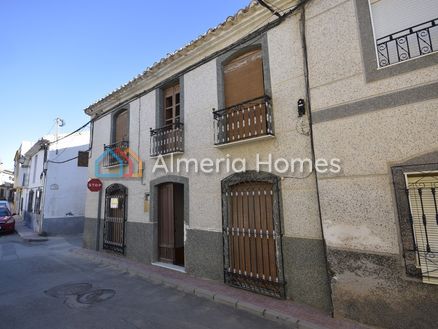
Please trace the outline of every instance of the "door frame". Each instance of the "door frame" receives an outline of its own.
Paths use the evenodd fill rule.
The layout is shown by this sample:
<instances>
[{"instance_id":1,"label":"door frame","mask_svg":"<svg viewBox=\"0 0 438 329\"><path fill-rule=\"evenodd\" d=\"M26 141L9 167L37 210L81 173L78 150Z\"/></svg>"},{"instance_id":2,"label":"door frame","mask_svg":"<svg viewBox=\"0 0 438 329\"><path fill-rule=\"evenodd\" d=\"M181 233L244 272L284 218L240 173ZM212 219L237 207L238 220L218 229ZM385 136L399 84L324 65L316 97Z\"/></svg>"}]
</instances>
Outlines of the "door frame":
<instances>
[{"instance_id":1,"label":"door frame","mask_svg":"<svg viewBox=\"0 0 438 329\"><path fill-rule=\"evenodd\" d=\"M184 201L183 200L184 208L184 226L189 228L189 180L187 177L172 175L167 175L156 178L150 181L150 222L154 223L153 244L152 262L158 262L159 260L158 239L159 241L158 230L158 212L159 208L158 201L159 190L159 186L165 183L174 183L183 185ZM186 248L184 248L184 257L186 261ZM185 260L185 264L187 263Z\"/></svg>"},{"instance_id":2,"label":"door frame","mask_svg":"<svg viewBox=\"0 0 438 329\"><path fill-rule=\"evenodd\" d=\"M273 184L273 193L272 197L273 205L273 213L274 229L276 233L276 262L279 280L278 285L278 291L275 293L266 293L266 289L248 288L247 284L238 288L240 288L263 294L267 294L274 297L285 298L286 294L286 283L284 273L284 267L282 245L283 228L281 210L280 180L278 176L267 172L255 171L248 171L241 173L236 173L229 176L222 180L221 184L222 194L222 216L223 238L223 253L224 275L224 282L227 282L227 270L230 264L229 259L229 245L227 236L224 228L228 226L230 210L228 208L228 196L231 192L232 187L241 183L261 182Z\"/></svg>"}]
</instances>

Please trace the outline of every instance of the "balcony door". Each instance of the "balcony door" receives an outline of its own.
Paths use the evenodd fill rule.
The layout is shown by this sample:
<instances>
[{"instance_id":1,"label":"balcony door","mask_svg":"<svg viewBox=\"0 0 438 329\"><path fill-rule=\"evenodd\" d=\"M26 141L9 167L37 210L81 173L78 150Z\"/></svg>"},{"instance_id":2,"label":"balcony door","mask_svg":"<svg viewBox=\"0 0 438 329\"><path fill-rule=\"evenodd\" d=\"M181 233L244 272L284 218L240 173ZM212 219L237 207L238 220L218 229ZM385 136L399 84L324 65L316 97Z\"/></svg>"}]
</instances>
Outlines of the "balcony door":
<instances>
[{"instance_id":1,"label":"balcony door","mask_svg":"<svg viewBox=\"0 0 438 329\"><path fill-rule=\"evenodd\" d=\"M180 122L180 86L181 85L177 84L172 86L165 89L164 92L164 124L165 126Z\"/></svg>"},{"instance_id":2,"label":"balcony door","mask_svg":"<svg viewBox=\"0 0 438 329\"><path fill-rule=\"evenodd\" d=\"M113 143L119 143L124 141L128 141L129 123L128 111L124 109L124 111L118 113L114 118L114 132L113 139L114 137Z\"/></svg>"}]
</instances>

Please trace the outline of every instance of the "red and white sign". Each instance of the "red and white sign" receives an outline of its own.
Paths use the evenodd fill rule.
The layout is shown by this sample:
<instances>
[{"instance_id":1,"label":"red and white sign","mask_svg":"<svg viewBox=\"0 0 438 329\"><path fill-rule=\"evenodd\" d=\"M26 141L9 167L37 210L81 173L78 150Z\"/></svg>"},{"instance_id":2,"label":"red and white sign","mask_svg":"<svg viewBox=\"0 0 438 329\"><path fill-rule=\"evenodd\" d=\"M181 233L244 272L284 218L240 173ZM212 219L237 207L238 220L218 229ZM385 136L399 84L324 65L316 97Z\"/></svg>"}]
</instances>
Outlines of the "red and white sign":
<instances>
[{"instance_id":1,"label":"red and white sign","mask_svg":"<svg viewBox=\"0 0 438 329\"><path fill-rule=\"evenodd\" d=\"M89 180L87 184L88 189L92 192L99 192L102 188L103 184L101 180L96 178Z\"/></svg>"}]
</instances>

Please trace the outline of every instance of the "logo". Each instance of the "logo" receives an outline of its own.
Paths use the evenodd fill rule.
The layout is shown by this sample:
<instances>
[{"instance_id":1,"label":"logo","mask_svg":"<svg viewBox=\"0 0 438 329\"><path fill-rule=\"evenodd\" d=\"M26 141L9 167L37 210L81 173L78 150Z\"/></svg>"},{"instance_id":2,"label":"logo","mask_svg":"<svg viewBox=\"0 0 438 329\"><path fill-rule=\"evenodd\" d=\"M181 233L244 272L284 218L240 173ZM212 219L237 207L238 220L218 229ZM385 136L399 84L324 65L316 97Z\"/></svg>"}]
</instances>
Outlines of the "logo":
<instances>
[{"instance_id":1,"label":"logo","mask_svg":"<svg viewBox=\"0 0 438 329\"><path fill-rule=\"evenodd\" d=\"M117 147L105 146L104 152L95 160L95 177L102 178L129 178L142 177L143 171L143 162L137 154L128 147L121 146Z\"/></svg>"}]
</instances>

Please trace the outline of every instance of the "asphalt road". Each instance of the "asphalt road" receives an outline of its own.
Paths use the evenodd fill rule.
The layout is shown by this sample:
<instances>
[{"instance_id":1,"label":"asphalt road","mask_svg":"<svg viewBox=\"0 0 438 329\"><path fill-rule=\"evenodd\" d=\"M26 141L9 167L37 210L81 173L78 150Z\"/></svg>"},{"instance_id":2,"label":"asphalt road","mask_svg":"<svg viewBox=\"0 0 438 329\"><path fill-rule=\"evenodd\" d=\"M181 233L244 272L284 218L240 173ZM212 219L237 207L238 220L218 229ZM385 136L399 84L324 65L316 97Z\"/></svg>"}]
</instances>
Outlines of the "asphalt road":
<instances>
[{"instance_id":1,"label":"asphalt road","mask_svg":"<svg viewBox=\"0 0 438 329\"><path fill-rule=\"evenodd\" d=\"M69 252L73 248L81 245L80 237L53 237L47 242L23 243L17 235L0 236L0 329L29 328L47 329L90 328L108 329L115 328L149 328L153 329L168 328L176 329L229 328L287 328L282 325L230 307L225 305L219 304L160 285L157 285L107 265L98 265Z\"/></svg>"}]
</instances>

